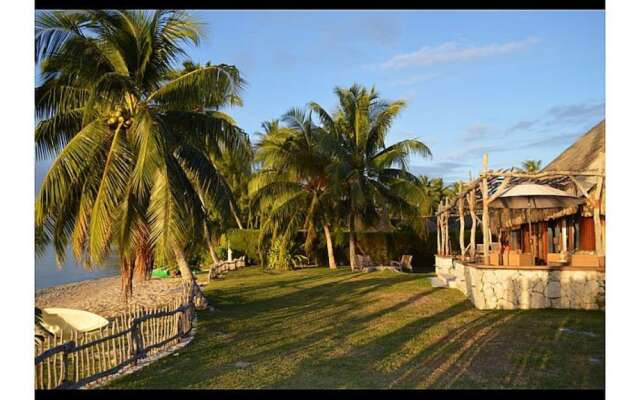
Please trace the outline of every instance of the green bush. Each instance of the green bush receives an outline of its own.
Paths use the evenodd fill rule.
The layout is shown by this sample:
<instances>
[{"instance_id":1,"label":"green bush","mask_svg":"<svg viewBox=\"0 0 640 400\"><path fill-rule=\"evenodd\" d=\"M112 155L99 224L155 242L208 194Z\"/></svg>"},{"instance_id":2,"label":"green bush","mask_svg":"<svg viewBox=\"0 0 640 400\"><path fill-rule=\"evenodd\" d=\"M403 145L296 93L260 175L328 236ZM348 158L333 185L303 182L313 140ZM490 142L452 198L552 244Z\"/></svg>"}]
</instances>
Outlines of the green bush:
<instances>
[{"instance_id":1,"label":"green bush","mask_svg":"<svg viewBox=\"0 0 640 400\"><path fill-rule=\"evenodd\" d=\"M267 255L267 262L266 269L283 270L289 270L294 269L309 261L304 255L297 254L295 256L291 247L288 248L284 242L279 238L272 242Z\"/></svg>"},{"instance_id":2,"label":"green bush","mask_svg":"<svg viewBox=\"0 0 640 400\"><path fill-rule=\"evenodd\" d=\"M251 261L256 262L259 258L259 237L260 231L256 229L233 229L228 231L222 237L220 241L220 245L218 249L221 251L221 258L226 260L227 256L227 244L232 251L235 258L245 256Z\"/></svg>"}]
</instances>

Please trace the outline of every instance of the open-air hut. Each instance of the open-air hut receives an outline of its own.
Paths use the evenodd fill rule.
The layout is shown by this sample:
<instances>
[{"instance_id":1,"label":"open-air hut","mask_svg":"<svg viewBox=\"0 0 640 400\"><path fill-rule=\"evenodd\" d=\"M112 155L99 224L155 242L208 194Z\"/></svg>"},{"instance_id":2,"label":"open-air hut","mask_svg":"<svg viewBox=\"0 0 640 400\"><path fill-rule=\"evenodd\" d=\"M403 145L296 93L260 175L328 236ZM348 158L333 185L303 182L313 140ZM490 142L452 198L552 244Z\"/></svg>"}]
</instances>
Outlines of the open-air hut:
<instances>
[{"instance_id":1,"label":"open-air hut","mask_svg":"<svg viewBox=\"0 0 640 400\"><path fill-rule=\"evenodd\" d=\"M482 287L488 287L478 271L492 273L491 298L519 279L529 279L524 271L536 271L538 279L544 275L545 286L556 279L567 279L567 289L562 293L549 294L547 289L529 287L513 289L510 296L542 296L537 307L601 308L600 299L604 293L605 243L606 234L605 125L604 119L587 132L540 171L528 172L515 169L503 170L489 170L488 155L483 156L483 168L479 177L458 185L458 195L440 204L436 213L438 246L436 269L438 276L449 283L457 278L456 286L470 296L476 285L469 278L478 279ZM494 208L490 205L513 187L524 184L532 184L555 188L580 199L580 204L565 208L537 209ZM529 308L528 299L525 307L522 299L500 299L495 299L496 307L486 306L485 300L474 301L480 308ZM452 218L460 222L456 237L451 238L449 224ZM452 241L458 242L461 250L458 254L452 254ZM482 239L476 244L476 229L481 233ZM467 214L474 220L469 228ZM508 277L508 281L502 282L498 275ZM463 232L470 229L472 235L466 236ZM584 282L585 272L590 278ZM557 290L554 282L550 287ZM579 288L575 282L582 282Z\"/></svg>"},{"instance_id":2,"label":"open-air hut","mask_svg":"<svg viewBox=\"0 0 640 400\"><path fill-rule=\"evenodd\" d=\"M586 175L543 177L537 181L558 188L585 200L582 205L563 209L532 210L531 217L536 264L550 264L566 262L574 266L595 266L604 267L604 262L606 231L605 182L603 177L599 186L599 177ZM546 173L559 171L605 171L605 122L602 121L584 135L547 165L541 172ZM511 211L496 213L491 220L492 232L505 231L503 238L508 241L510 249L524 253L532 253L525 212ZM598 224L594 218L594 212L599 213Z\"/></svg>"}]
</instances>

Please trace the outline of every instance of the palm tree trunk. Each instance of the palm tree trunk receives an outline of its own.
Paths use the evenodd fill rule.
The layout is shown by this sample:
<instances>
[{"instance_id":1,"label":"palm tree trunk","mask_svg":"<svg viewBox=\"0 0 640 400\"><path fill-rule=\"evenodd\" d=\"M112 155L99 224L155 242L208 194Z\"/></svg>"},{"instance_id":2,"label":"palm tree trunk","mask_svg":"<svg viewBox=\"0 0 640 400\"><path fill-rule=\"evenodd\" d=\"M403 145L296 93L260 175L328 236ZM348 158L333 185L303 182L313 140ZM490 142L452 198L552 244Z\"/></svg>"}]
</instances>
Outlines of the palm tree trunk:
<instances>
[{"instance_id":1,"label":"palm tree trunk","mask_svg":"<svg viewBox=\"0 0 640 400\"><path fill-rule=\"evenodd\" d=\"M202 291L197 283L196 279L191 270L185 257L183 250L176 246L174 248L174 252L180 273L183 280L189 282L193 285L193 299L196 309L201 310L208 308L208 302Z\"/></svg>"},{"instance_id":2,"label":"palm tree trunk","mask_svg":"<svg viewBox=\"0 0 640 400\"><path fill-rule=\"evenodd\" d=\"M213 244L210 240L208 243L208 248L214 265L218 264L220 261L220 260L215 251L215 249Z\"/></svg>"},{"instance_id":3,"label":"palm tree trunk","mask_svg":"<svg viewBox=\"0 0 640 400\"><path fill-rule=\"evenodd\" d=\"M244 229L241 221L238 216L234 206L233 205L233 204L230 200L229 204L231 211L235 219L239 229Z\"/></svg>"},{"instance_id":4,"label":"palm tree trunk","mask_svg":"<svg viewBox=\"0 0 640 400\"><path fill-rule=\"evenodd\" d=\"M352 272L358 269L358 264L356 252L356 247L355 224L355 215L352 213L350 213L349 218L349 259Z\"/></svg>"},{"instance_id":5,"label":"palm tree trunk","mask_svg":"<svg viewBox=\"0 0 640 400\"><path fill-rule=\"evenodd\" d=\"M209 251L214 265L218 264L220 261L215 251L214 243L213 238L209 230L205 224L204 228L206 236L208 248Z\"/></svg>"},{"instance_id":6,"label":"palm tree trunk","mask_svg":"<svg viewBox=\"0 0 640 400\"><path fill-rule=\"evenodd\" d=\"M335 269L337 268L334 256L333 247L330 231L328 224L324 224L323 227L325 235L327 250L329 264L329 268L331 269Z\"/></svg>"}]
</instances>

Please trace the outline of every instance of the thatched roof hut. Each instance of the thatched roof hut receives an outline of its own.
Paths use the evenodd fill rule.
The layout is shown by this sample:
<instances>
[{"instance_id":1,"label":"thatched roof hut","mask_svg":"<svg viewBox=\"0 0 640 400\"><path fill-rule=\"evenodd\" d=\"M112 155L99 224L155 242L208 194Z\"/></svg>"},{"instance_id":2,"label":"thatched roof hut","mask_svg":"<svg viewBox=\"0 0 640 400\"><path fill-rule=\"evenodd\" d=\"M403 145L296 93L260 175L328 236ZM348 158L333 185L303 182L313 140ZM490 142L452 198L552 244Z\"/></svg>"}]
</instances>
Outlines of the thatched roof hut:
<instances>
[{"instance_id":1,"label":"thatched roof hut","mask_svg":"<svg viewBox=\"0 0 640 400\"><path fill-rule=\"evenodd\" d=\"M599 170L605 172L605 119L593 127L542 169L543 172L572 170L576 171ZM531 210L531 222L547 221L578 213L589 218L592 214L588 207L578 206L564 209ZM493 214L491 220L491 228L496 230L499 225L506 228L520 226L527 222L525 210L511 210ZM584 197L583 193L577 189L574 183L567 179L550 178L549 181L555 181L551 184L580 197ZM597 178L592 176L578 176L574 178L591 197L594 193ZM602 192L601 214L606 215L606 191L603 185ZM513 183L520 182L515 179Z\"/></svg>"},{"instance_id":2,"label":"thatched roof hut","mask_svg":"<svg viewBox=\"0 0 640 400\"><path fill-rule=\"evenodd\" d=\"M490 254L491 241L499 240L501 250L513 244L512 248L525 254L532 254L532 262L536 265L558 259L566 261L567 254L575 254L575 265L583 264L582 255L591 257L586 264L603 265L605 249L605 121L603 120L583 135L539 172L529 172L516 169L502 170L489 170L488 165L488 154L483 155L483 168L479 177L460 186L457 196L440 204L437 213L438 255L451 255L448 222L450 218L468 212L472 216L477 216L471 228L481 225L483 262L487 264L492 263ZM523 209L516 205L497 204L500 198L515 187L524 187L530 184L543 185L562 190L583 200L580 205L566 208L553 208ZM471 259L475 259L475 237L472 233L468 249ZM460 235L460 248L465 249L460 256L465 257L466 248L464 237ZM467 225L463 218L460 224L460 230L465 229ZM492 204L501 206L496 208Z\"/></svg>"}]
</instances>

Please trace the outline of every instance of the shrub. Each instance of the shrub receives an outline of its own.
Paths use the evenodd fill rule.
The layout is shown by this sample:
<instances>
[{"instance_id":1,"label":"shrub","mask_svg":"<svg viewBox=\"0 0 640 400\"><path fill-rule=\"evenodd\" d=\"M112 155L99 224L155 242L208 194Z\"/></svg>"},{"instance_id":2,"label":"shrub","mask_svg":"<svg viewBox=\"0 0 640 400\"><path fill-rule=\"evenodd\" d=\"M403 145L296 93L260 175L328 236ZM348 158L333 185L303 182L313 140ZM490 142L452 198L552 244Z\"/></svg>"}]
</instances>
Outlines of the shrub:
<instances>
[{"instance_id":1,"label":"shrub","mask_svg":"<svg viewBox=\"0 0 640 400\"><path fill-rule=\"evenodd\" d=\"M260 231L256 229L231 229L221 238L220 245L218 249L222 252L221 256L222 260L227 258L227 244L234 254L234 257L246 256L250 262L259 260L259 235Z\"/></svg>"},{"instance_id":2,"label":"shrub","mask_svg":"<svg viewBox=\"0 0 640 400\"><path fill-rule=\"evenodd\" d=\"M291 249L283 242L281 238L277 238L272 242L267 255L267 262L266 269L283 270L289 270L294 269L307 261L307 257L300 255L293 255Z\"/></svg>"}]
</instances>

